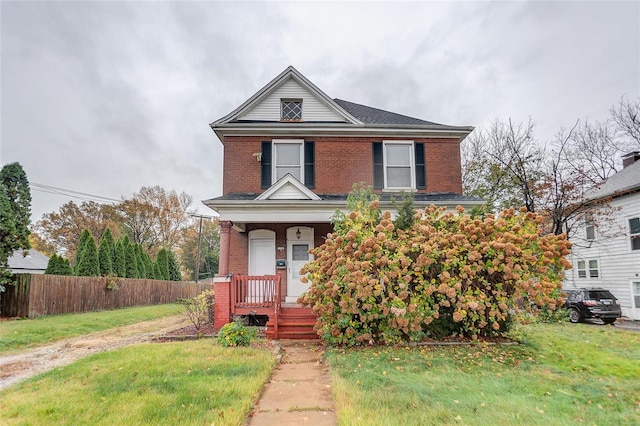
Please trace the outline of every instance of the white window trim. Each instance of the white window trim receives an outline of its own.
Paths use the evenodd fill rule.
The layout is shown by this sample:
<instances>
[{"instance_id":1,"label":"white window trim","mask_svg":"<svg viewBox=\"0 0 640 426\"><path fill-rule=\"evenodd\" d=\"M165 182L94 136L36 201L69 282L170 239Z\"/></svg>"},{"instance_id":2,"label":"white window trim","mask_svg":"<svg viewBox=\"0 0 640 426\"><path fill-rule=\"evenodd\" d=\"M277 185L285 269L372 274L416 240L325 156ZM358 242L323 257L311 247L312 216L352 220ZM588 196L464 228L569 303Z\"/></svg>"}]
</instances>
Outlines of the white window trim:
<instances>
[{"instance_id":1,"label":"white window trim","mask_svg":"<svg viewBox=\"0 0 640 426\"><path fill-rule=\"evenodd\" d=\"M303 184L305 180L304 171L304 139L273 139L272 142L272 185L276 183L279 180L277 176L277 155L276 144L295 144L300 145L300 177L299 181Z\"/></svg>"},{"instance_id":2,"label":"white window trim","mask_svg":"<svg viewBox=\"0 0 640 426\"><path fill-rule=\"evenodd\" d=\"M576 265L575 267L577 280L602 280L602 266L598 258L581 258L576 260ZM590 273L591 269L589 265L589 261L596 261L597 265L598 277L591 277ZM579 262L585 262L585 269L579 269ZM580 277L578 273L582 270L586 271L585 272L586 277Z\"/></svg>"},{"instance_id":3,"label":"white window trim","mask_svg":"<svg viewBox=\"0 0 640 426\"><path fill-rule=\"evenodd\" d=\"M415 173L415 149L413 140L383 140L383 160L384 190L391 191L403 190L412 191L416 190ZM411 187L392 187L388 185L387 176L387 151L386 149L388 145L410 145L410 171Z\"/></svg>"},{"instance_id":4,"label":"white window trim","mask_svg":"<svg viewBox=\"0 0 640 426\"><path fill-rule=\"evenodd\" d=\"M303 121L304 113L303 103L303 99L299 98L281 98L280 101L280 120L286 122L292 122ZM286 102L299 102L300 104L300 118L298 119L286 119L284 118L283 107L283 103Z\"/></svg>"},{"instance_id":5,"label":"white window trim","mask_svg":"<svg viewBox=\"0 0 640 426\"><path fill-rule=\"evenodd\" d=\"M634 251L633 247L632 242L632 237L637 235L639 239L640 237L640 233L636 233L632 234L631 232L631 228L630 221L633 219L640 218L640 215L633 215L631 216L627 216L626 219L626 225L628 232L628 242L629 252L633 253L638 252L640 252L640 250L636 249Z\"/></svg>"},{"instance_id":6,"label":"white window trim","mask_svg":"<svg viewBox=\"0 0 640 426\"><path fill-rule=\"evenodd\" d=\"M588 241L595 241L597 238L595 223L592 216L591 217L587 216L586 218L585 216L585 240ZM589 238L589 231L588 233L589 228L591 228L593 233L593 238Z\"/></svg>"}]
</instances>

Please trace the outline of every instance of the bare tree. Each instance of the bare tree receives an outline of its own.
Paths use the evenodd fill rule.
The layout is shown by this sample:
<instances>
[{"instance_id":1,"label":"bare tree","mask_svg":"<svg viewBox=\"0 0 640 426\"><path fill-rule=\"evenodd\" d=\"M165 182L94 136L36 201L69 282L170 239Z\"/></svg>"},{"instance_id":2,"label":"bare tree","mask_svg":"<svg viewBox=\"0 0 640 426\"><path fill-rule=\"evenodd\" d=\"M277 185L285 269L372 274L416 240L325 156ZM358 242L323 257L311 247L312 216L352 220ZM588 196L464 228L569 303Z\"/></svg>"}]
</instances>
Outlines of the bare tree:
<instances>
[{"instance_id":1,"label":"bare tree","mask_svg":"<svg viewBox=\"0 0 640 426\"><path fill-rule=\"evenodd\" d=\"M640 97L634 101L623 96L617 106L613 106L610 110L612 118L617 125L617 129L622 135L623 139L619 148L626 151L635 150L640 149Z\"/></svg>"},{"instance_id":2,"label":"bare tree","mask_svg":"<svg viewBox=\"0 0 640 426\"><path fill-rule=\"evenodd\" d=\"M545 157L544 148L537 143L534 137L534 124L530 118L527 123L515 123L510 119L506 122L495 119L486 131L480 130L475 132L463 142L462 152L463 164L463 186L467 194L486 198L491 210L524 206L531 212L536 211L537 186L542 176L541 166Z\"/></svg>"}]
</instances>

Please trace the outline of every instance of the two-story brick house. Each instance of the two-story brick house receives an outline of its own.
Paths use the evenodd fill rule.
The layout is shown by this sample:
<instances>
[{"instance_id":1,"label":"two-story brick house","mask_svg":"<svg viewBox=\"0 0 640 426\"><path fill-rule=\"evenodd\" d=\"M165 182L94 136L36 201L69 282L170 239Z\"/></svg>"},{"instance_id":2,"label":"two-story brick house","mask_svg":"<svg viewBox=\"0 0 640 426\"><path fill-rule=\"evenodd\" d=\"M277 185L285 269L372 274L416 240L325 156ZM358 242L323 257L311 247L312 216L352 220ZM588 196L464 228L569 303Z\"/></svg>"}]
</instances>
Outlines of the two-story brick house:
<instances>
[{"instance_id":1,"label":"two-story brick house","mask_svg":"<svg viewBox=\"0 0 640 426\"><path fill-rule=\"evenodd\" d=\"M236 109L210 125L224 146L223 196L204 201L220 215L221 237L219 276L281 274L279 291L282 301L293 302L309 287L300 282L299 270L310 258L309 249L322 244L324 237L332 230L330 219L337 209L345 210L347 196L354 183L361 182L372 185L381 198L381 208L392 210L391 197L405 190L414 192L416 208L434 204L450 207L478 205L479 199L462 196L460 142L472 131L473 127L442 125L329 97L294 68L290 66ZM224 287L216 284L216 328L229 321L229 315L239 311L225 309ZM262 299L270 297L272 290L262 290L253 296Z\"/></svg>"}]
</instances>

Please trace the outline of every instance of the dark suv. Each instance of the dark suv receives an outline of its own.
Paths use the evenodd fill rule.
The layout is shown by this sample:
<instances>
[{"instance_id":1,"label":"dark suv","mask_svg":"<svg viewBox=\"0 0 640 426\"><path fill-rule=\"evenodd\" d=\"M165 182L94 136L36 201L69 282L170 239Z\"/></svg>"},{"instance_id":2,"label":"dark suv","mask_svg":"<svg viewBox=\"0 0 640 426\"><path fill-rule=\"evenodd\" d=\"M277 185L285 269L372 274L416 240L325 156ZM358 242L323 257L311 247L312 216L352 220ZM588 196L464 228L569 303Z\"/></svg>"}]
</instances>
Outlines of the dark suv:
<instances>
[{"instance_id":1,"label":"dark suv","mask_svg":"<svg viewBox=\"0 0 640 426\"><path fill-rule=\"evenodd\" d=\"M620 304L610 291L600 288L572 288L563 290L566 294L565 307L569 309L569 318L572 323L577 323L582 321L586 318L599 318L606 324L611 324L615 322L617 318L621 317L621 311Z\"/></svg>"}]
</instances>

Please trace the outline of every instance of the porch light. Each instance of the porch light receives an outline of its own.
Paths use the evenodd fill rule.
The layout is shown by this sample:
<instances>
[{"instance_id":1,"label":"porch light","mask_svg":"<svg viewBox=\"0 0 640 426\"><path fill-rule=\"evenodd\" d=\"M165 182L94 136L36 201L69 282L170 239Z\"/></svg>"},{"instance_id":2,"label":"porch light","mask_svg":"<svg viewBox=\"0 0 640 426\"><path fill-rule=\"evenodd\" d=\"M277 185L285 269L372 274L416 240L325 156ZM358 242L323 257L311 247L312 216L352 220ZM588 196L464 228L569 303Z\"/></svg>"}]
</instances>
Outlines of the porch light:
<instances>
[{"instance_id":1,"label":"porch light","mask_svg":"<svg viewBox=\"0 0 640 426\"><path fill-rule=\"evenodd\" d=\"M299 240L301 237L301 232L299 228L298 228L296 232L296 238Z\"/></svg>"}]
</instances>

